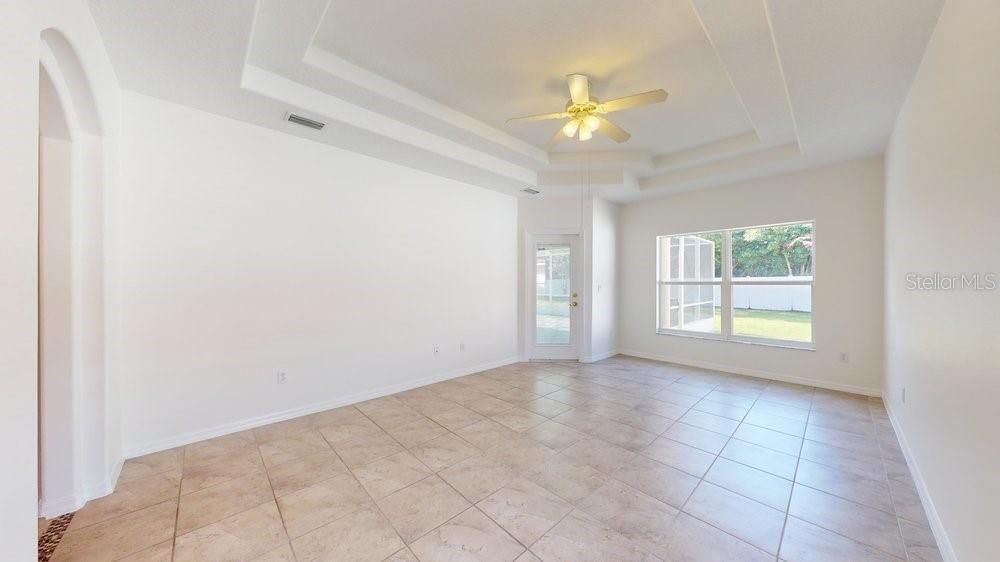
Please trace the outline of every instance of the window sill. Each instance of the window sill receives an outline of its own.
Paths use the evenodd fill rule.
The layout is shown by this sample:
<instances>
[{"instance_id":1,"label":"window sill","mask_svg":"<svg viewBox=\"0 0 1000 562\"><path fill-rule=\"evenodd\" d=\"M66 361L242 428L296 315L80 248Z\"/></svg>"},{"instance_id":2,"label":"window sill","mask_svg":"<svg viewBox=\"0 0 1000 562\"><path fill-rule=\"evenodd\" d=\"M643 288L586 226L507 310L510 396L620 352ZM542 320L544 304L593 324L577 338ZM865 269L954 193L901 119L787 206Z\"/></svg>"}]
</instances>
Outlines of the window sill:
<instances>
[{"instance_id":1,"label":"window sill","mask_svg":"<svg viewBox=\"0 0 1000 562\"><path fill-rule=\"evenodd\" d=\"M670 336L729 343L787 349L803 351L816 351L814 343L804 343L776 340L769 340L745 339L736 337L727 339L720 335L689 333L691 332L669 331L656 331L656 335Z\"/></svg>"}]
</instances>

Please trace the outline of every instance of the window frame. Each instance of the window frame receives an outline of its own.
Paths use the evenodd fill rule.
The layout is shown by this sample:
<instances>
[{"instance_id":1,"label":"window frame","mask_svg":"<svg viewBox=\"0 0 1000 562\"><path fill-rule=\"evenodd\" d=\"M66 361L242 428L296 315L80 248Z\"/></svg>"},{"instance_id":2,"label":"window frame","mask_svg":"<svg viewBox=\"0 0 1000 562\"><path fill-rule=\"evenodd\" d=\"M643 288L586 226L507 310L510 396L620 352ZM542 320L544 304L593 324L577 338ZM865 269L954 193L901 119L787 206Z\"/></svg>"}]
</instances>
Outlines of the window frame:
<instances>
[{"instance_id":1,"label":"window frame","mask_svg":"<svg viewBox=\"0 0 1000 562\"><path fill-rule=\"evenodd\" d=\"M660 335L677 336L747 344L815 351L816 331L816 313L813 298L817 273L817 263L815 251L817 232L816 220L809 219L769 224L660 235L655 238L656 255L655 270L655 334ZM795 225L810 224L812 228L812 275L810 281L794 280L768 280L764 281L734 280L732 274L732 232L741 230ZM733 313L732 300L734 286L755 286L753 285L782 286L810 286L811 316L810 342L733 334ZM722 234L722 262L721 279L703 280L661 280L663 239L698 235L717 232ZM721 298L721 328L719 333L684 330L660 326L662 312L661 305L661 287L684 286L719 286Z\"/></svg>"}]
</instances>

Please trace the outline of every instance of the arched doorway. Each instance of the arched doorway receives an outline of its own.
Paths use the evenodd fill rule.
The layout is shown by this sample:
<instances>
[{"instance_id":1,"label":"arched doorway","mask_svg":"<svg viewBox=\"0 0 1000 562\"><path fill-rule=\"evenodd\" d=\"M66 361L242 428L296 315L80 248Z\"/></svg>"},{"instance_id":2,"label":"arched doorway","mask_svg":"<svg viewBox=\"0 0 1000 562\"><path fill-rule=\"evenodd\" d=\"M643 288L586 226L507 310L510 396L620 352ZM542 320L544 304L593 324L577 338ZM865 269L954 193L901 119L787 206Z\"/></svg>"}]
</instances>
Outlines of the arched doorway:
<instances>
[{"instance_id":1,"label":"arched doorway","mask_svg":"<svg viewBox=\"0 0 1000 562\"><path fill-rule=\"evenodd\" d=\"M39 221L38 252L39 382L38 386L39 406L39 498L45 509L72 502L75 497L74 485L72 376L71 210L72 143L64 110L49 74L43 66L40 70L39 97Z\"/></svg>"},{"instance_id":2,"label":"arched doorway","mask_svg":"<svg viewBox=\"0 0 1000 562\"><path fill-rule=\"evenodd\" d=\"M104 360L103 249L103 138L96 106L84 69L67 39L54 29L41 32L39 83L38 317L39 463L39 514L49 517L77 509L89 499L108 493L114 482L109 482Z\"/></svg>"}]
</instances>

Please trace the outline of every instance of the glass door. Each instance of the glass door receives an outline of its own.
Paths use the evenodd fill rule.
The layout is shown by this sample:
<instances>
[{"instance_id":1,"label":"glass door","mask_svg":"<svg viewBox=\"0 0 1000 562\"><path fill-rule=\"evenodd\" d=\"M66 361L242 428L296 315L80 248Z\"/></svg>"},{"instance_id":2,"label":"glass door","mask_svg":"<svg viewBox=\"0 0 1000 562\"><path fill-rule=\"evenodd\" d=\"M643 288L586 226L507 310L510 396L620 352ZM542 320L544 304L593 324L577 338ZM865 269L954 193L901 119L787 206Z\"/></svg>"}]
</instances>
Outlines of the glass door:
<instances>
[{"instance_id":1,"label":"glass door","mask_svg":"<svg viewBox=\"0 0 1000 562\"><path fill-rule=\"evenodd\" d=\"M575 278L574 236L538 238L534 245L534 277L535 281L533 359L577 359L576 338L576 319L580 304Z\"/></svg>"}]
</instances>

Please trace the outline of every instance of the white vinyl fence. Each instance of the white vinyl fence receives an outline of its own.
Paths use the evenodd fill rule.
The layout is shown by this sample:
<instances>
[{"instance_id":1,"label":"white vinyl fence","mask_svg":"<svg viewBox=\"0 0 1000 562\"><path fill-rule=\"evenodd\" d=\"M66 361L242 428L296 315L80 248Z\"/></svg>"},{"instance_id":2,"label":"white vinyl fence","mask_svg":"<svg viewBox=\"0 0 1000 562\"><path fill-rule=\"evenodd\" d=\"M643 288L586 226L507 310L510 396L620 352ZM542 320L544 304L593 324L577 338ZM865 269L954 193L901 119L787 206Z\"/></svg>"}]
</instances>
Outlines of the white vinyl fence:
<instances>
[{"instance_id":1,"label":"white vinyl fence","mask_svg":"<svg viewBox=\"0 0 1000 562\"><path fill-rule=\"evenodd\" d=\"M812 285L733 285L733 307L737 309L747 309L766 310L811 312L811 297ZM753 277L752 281L788 281L799 280L808 281L810 277ZM716 286L714 298L716 303L721 303L721 288Z\"/></svg>"}]
</instances>

